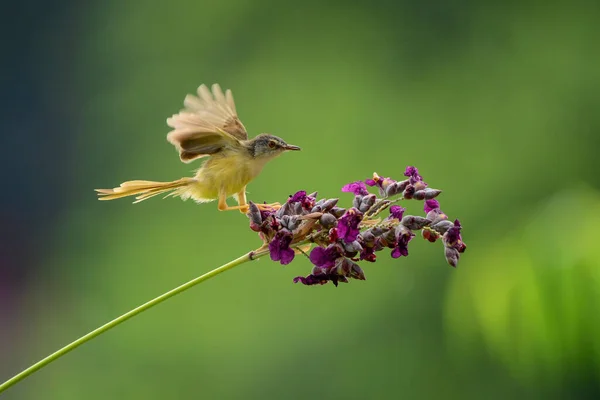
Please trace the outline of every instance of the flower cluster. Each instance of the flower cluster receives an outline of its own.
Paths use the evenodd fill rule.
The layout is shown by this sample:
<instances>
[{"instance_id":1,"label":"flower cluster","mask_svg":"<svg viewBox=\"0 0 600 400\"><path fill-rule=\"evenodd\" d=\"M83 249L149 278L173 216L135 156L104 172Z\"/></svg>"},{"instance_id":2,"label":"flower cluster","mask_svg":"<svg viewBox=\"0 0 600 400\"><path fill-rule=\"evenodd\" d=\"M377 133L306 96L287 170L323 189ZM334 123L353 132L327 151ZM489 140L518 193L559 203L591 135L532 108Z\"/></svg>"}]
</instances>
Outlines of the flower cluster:
<instances>
[{"instance_id":1,"label":"flower cluster","mask_svg":"<svg viewBox=\"0 0 600 400\"><path fill-rule=\"evenodd\" d=\"M405 180L397 181L388 177L383 178L375 173L373 178L346 184L341 191L354 194L352 206L346 209L337 206L338 198L317 200L317 193L308 194L302 190L293 195L279 208L259 207L251 201L249 215L251 229L258 232L273 261L288 265L298 253L306 255L314 266L310 275L297 277L293 280L307 285L346 282L351 278L365 280L364 272L358 264L359 261L375 262L379 251L389 248L392 259L409 255L408 244L415 236L414 232L420 230L424 239L434 243L440 238L444 246L446 260L451 266L456 267L461 253L467 250L461 236L461 225L459 221L449 221L436 199L441 190L429 188L415 167L410 166L404 171ZM424 200L424 216L404 215L406 209L395 204L399 200ZM370 187L377 187L379 195L368 192ZM379 215L389 209L389 215L384 218Z\"/></svg>"}]
</instances>

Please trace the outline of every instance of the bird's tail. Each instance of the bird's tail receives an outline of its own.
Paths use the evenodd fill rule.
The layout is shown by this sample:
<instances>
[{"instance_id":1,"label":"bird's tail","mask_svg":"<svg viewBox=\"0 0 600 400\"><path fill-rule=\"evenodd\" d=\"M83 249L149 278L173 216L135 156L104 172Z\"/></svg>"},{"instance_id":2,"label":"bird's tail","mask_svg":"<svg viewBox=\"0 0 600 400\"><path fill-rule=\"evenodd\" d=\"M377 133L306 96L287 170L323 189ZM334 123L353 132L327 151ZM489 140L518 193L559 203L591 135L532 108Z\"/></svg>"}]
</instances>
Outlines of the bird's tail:
<instances>
[{"instance_id":1,"label":"bird's tail","mask_svg":"<svg viewBox=\"0 0 600 400\"><path fill-rule=\"evenodd\" d=\"M194 178L183 178L170 182L159 182L140 180L136 180L124 182L118 187L111 189L94 189L98 192L99 200L111 200L129 196L137 195L135 198L134 204L163 193L171 192L165 197L172 196L179 196L184 194L186 187L196 182Z\"/></svg>"}]
</instances>

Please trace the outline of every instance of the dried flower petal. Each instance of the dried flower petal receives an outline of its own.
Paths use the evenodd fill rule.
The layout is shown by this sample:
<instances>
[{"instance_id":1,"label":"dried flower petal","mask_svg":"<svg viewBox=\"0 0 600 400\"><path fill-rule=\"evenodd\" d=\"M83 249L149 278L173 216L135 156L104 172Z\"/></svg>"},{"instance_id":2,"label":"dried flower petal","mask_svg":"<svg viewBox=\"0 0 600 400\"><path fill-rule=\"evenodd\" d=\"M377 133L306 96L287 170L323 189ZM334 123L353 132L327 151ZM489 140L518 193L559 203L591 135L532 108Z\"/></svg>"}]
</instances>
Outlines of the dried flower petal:
<instances>
[{"instance_id":1,"label":"dried flower petal","mask_svg":"<svg viewBox=\"0 0 600 400\"><path fill-rule=\"evenodd\" d=\"M426 240L433 243L434 242L441 237L441 234L436 231L429 228L426 228L421 231L422 233L422 237Z\"/></svg>"}]
</instances>

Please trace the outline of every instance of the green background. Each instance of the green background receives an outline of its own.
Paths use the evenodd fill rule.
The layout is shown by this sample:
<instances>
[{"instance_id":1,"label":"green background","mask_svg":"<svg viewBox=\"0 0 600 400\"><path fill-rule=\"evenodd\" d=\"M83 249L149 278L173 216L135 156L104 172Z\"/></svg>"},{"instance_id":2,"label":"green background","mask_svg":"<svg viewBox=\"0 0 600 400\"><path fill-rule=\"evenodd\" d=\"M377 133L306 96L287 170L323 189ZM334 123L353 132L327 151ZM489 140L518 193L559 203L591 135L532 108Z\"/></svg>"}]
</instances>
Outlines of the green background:
<instances>
[{"instance_id":1,"label":"green background","mask_svg":"<svg viewBox=\"0 0 600 400\"><path fill-rule=\"evenodd\" d=\"M367 399L598 398L600 394L600 246L596 240L600 219L600 112L599 8L592 2L364 2L190 1L110 1L75 4L33 28L26 63L36 77L25 90L44 111L36 129L25 127L45 162L27 160L22 146L14 168L27 184L20 195L33 215L53 215L30 223L35 236L21 236L35 258L11 263L25 272L2 309L1 381L99 325L157 295L261 245L242 214L217 212L216 205L153 199L134 206L128 200L97 202L91 189L109 187L130 179L171 180L190 175L195 165L182 165L166 139L166 118L181 109L183 98L200 84L217 82L234 91L238 112L251 135L269 131L304 149L274 160L249 187L249 198L258 201L284 201L290 193L304 189L350 204L351 197L338 191L345 184L377 173L401 179L405 165L416 165L430 186L444 190L439 199L449 218L460 218L468 248L456 270L446 265L441 244L414 239L409 257L393 260L382 252L377 263L363 265L368 280L320 287L293 285L292 277L309 274L311 266L302 256L286 267L265 258L217 277L110 331L35 374L6 393L6 399ZM411 213L422 212L420 203L406 203ZM43 130L44 120L54 121L55 132ZM27 122L27 102L23 102L23 120Z\"/></svg>"}]
</instances>

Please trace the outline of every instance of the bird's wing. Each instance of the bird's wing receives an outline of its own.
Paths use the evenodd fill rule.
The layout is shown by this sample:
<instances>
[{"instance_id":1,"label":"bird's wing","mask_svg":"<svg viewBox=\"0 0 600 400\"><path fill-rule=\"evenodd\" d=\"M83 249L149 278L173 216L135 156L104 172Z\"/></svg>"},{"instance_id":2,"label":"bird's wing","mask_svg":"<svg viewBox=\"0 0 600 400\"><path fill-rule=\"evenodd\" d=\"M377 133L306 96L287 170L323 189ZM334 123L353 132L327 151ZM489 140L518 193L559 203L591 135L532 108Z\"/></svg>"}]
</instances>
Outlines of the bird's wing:
<instances>
[{"instance_id":1,"label":"bird's wing","mask_svg":"<svg viewBox=\"0 0 600 400\"><path fill-rule=\"evenodd\" d=\"M219 152L224 146L237 144L248 137L245 127L237 116L232 92L228 89L224 94L219 84L213 84L211 92L206 85L202 85L197 89L198 96L192 95L187 95L184 101L185 108L178 113L167 119L167 124L174 129L167 136L168 141L178 149L182 162L187 162Z\"/></svg>"}]
</instances>

